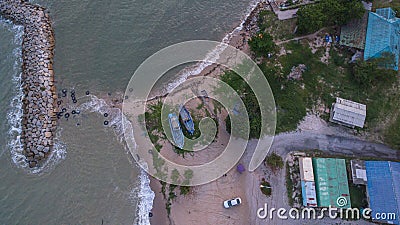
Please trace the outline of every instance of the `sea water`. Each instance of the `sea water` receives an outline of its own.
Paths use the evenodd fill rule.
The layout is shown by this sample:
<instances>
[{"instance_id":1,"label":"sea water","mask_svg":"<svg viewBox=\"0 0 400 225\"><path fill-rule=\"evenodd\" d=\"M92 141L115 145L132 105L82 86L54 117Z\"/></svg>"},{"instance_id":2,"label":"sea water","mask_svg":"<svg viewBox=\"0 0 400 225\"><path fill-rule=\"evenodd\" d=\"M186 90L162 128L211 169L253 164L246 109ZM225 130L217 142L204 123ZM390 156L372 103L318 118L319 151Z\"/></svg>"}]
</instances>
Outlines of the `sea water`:
<instances>
[{"instance_id":1,"label":"sea water","mask_svg":"<svg viewBox=\"0 0 400 225\"><path fill-rule=\"evenodd\" d=\"M63 99L63 106L81 112L66 118L61 118L54 151L47 164L42 168L33 170L26 167L19 146L22 91L20 87L21 65L21 40L23 29L2 19L0 23L0 190L0 224L148 224L147 213L151 210L154 194L149 187L147 174L138 167L125 147L122 126L123 119L119 109L111 107L101 96L112 98L119 92L123 92L134 70L148 57L159 50L170 45L184 41L200 39L219 41L228 40L233 29L240 29L241 20L254 5L254 1L227 0L221 1L166 0L162 1L144 0L99 1L77 0L37 0L32 2L43 5L48 8L54 24L56 43L54 65L58 90L66 89L69 95ZM173 87L189 75L185 73L163 78L166 89ZM78 102L74 104L69 96L71 89L75 90ZM199 65L193 73L197 73L205 65ZM209 57L215 57L214 53ZM104 126L106 120L108 125Z\"/></svg>"}]
</instances>

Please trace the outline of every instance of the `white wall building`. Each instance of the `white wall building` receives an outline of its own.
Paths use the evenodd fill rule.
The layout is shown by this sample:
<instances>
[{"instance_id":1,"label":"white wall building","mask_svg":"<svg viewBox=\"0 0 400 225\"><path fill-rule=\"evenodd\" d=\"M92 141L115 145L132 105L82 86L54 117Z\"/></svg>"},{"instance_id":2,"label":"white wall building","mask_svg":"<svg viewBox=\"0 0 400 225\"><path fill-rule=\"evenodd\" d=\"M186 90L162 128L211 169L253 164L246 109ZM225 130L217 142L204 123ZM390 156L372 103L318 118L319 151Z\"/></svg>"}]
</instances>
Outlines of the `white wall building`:
<instances>
[{"instance_id":1,"label":"white wall building","mask_svg":"<svg viewBox=\"0 0 400 225\"><path fill-rule=\"evenodd\" d=\"M336 99L336 103L332 104L330 120L332 122L347 126L352 128L357 127L363 128L364 126L366 115L366 105L355 102L337 97Z\"/></svg>"}]
</instances>

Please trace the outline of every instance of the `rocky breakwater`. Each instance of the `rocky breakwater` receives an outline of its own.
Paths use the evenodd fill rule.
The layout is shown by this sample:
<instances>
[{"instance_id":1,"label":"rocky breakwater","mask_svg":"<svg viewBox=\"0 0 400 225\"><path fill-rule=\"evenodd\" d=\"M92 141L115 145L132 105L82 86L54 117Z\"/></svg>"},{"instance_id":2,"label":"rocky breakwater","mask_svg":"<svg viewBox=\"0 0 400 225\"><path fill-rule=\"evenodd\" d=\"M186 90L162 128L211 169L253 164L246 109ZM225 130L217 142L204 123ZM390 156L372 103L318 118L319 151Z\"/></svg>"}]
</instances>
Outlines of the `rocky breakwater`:
<instances>
[{"instance_id":1,"label":"rocky breakwater","mask_svg":"<svg viewBox=\"0 0 400 225\"><path fill-rule=\"evenodd\" d=\"M22 121L22 127L21 142L23 145L23 152L30 167L36 167L41 165L49 155L52 150L57 123L57 107L56 102L57 96L54 81L53 61L54 41L54 35L49 16L44 8L40 6L32 4L26 1L6 0L0 0L0 15L16 24L24 26L24 33L22 47L22 87L24 92L24 96L22 100L24 113Z\"/></svg>"}]
</instances>

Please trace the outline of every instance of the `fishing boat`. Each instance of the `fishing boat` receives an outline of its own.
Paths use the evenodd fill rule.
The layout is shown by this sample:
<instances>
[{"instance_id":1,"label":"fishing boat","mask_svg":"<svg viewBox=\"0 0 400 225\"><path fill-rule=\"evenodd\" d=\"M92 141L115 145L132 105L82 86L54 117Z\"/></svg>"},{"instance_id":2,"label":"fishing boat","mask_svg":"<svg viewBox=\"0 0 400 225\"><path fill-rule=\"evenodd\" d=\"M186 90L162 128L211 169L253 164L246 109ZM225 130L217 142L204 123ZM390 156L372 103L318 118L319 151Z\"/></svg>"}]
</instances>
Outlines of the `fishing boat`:
<instances>
[{"instance_id":1,"label":"fishing boat","mask_svg":"<svg viewBox=\"0 0 400 225\"><path fill-rule=\"evenodd\" d=\"M174 142L177 147L182 148L183 148L184 144L184 136L182 132L182 130L179 123L179 119L177 115L172 113L168 115L169 121L169 123L173 139Z\"/></svg>"},{"instance_id":2,"label":"fishing boat","mask_svg":"<svg viewBox=\"0 0 400 225\"><path fill-rule=\"evenodd\" d=\"M192 135L193 135L195 130L194 125L194 123L190 114L188 110L182 105L181 104L180 111L180 116L184 124L187 131Z\"/></svg>"}]
</instances>

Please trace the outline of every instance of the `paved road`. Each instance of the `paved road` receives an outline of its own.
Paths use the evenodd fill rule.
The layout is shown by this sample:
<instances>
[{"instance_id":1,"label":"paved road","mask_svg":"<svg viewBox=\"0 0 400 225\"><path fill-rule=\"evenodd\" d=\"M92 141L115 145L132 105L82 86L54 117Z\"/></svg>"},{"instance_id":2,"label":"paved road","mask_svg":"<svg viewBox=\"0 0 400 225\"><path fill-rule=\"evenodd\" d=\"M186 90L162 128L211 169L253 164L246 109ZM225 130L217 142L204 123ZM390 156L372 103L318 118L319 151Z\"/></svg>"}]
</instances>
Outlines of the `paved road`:
<instances>
[{"instance_id":1,"label":"paved road","mask_svg":"<svg viewBox=\"0 0 400 225\"><path fill-rule=\"evenodd\" d=\"M287 154L293 151L314 150L320 150L331 155L343 155L351 157L368 158L373 158L389 160L400 160L400 150L393 149L383 144L366 141L355 136L351 136L348 134L326 134L318 133L315 131L299 131L276 135L269 152L274 152L285 158ZM245 158L249 157L253 154L255 146L258 142L255 140L250 140L248 149L245 154Z\"/></svg>"},{"instance_id":2,"label":"paved road","mask_svg":"<svg viewBox=\"0 0 400 225\"><path fill-rule=\"evenodd\" d=\"M318 149L333 155L344 155L358 157L367 157L394 160L400 160L400 151L392 149L384 144L370 142L353 137L347 137L336 135L332 135L320 134L308 131L304 131L302 132L294 132L283 134L276 136L272 145L271 150L284 157L291 151L308 150Z\"/></svg>"}]
</instances>

